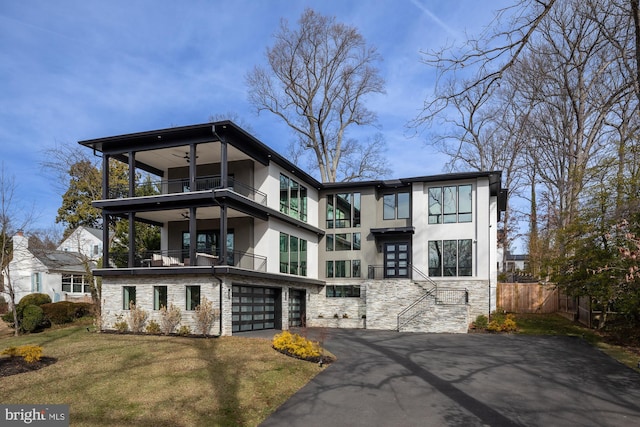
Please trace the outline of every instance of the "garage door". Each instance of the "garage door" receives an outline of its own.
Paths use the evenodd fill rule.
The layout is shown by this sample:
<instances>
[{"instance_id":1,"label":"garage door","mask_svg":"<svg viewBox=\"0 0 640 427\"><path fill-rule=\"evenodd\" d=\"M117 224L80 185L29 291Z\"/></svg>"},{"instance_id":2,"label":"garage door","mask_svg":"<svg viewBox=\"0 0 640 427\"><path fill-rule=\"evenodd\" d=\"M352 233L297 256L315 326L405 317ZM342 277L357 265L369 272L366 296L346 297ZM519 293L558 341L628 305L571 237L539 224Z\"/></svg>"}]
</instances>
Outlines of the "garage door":
<instances>
[{"instance_id":1,"label":"garage door","mask_svg":"<svg viewBox=\"0 0 640 427\"><path fill-rule=\"evenodd\" d=\"M271 288L233 285L232 314L232 332L238 332L268 329L274 329L278 323L276 315L276 301L280 290Z\"/></svg>"}]
</instances>

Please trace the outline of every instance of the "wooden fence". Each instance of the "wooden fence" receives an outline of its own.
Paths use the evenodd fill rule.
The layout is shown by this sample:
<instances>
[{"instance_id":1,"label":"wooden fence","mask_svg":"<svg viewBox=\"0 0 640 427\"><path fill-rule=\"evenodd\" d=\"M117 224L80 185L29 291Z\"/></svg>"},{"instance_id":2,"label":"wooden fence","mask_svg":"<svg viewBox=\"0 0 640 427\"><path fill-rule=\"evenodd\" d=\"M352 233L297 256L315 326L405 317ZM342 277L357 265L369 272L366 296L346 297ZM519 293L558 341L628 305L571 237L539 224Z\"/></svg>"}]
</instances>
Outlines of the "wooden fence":
<instances>
[{"instance_id":1,"label":"wooden fence","mask_svg":"<svg viewBox=\"0 0 640 427\"><path fill-rule=\"evenodd\" d=\"M559 311L559 304L558 291L554 285L545 285L537 283L498 283L497 290L497 306L500 310L504 310L515 313L554 313Z\"/></svg>"}]
</instances>

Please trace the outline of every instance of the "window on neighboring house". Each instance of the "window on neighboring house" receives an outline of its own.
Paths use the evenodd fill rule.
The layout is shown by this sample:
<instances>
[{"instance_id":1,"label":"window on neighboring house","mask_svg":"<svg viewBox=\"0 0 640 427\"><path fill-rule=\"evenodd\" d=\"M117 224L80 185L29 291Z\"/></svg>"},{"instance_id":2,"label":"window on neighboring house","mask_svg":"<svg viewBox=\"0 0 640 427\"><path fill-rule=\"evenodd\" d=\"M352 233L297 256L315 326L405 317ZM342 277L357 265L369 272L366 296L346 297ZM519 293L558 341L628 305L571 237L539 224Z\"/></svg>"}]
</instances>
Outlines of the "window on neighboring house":
<instances>
[{"instance_id":1,"label":"window on neighboring house","mask_svg":"<svg viewBox=\"0 0 640 427\"><path fill-rule=\"evenodd\" d=\"M200 305L200 286L186 286L186 311L195 311L196 307Z\"/></svg>"},{"instance_id":2,"label":"window on neighboring house","mask_svg":"<svg viewBox=\"0 0 640 427\"><path fill-rule=\"evenodd\" d=\"M429 193L428 222L431 224L454 223L459 222L472 222L472 185L467 185L453 186L435 187L429 188Z\"/></svg>"},{"instance_id":3,"label":"window on neighboring house","mask_svg":"<svg viewBox=\"0 0 640 427\"><path fill-rule=\"evenodd\" d=\"M99 253L99 245L94 245L93 248L93 255L98 255Z\"/></svg>"},{"instance_id":4,"label":"window on neighboring house","mask_svg":"<svg viewBox=\"0 0 640 427\"><path fill-rule=\"evenodd\" d=\"M360 286L356 285L326 285L326 297L360 297Z\"/></svg>"},{"instance_id":5,"label":"window on neighboring house","mask_svg":"<svg viewBox=\"0 0 640 427\"><path fill-rule=\"evenodd\" d=\"M383 219L387 220L400 219L406 219L410 217L410 193L406 192L401 193L387 194L383 195Z\"/></svg>"},{"instance_id":6,"label":"window on neighboring house","mask_svg":"<svg viewBox=\"0 0 640 427\"><path fill-rule=\"evenodd\" d=\"M307 241L299 238L295 236L291 236L285 233L280 233L280 242L279 246L280 256L280 272L297 275L306 276L307 262Z\"/></svg>"},{"instance_id":7,"label":"window on neighboring house","mask_svg":"<svg viewBox=\"0 0 640 427\"><path fill-rule=\"evenodd\" d=\"M88 276L81 275L67 274L62 274L62 292L85 293L91 293L90 280Z\"/></svg>"},{"instance_id":8,"label":"window on neighboring house","mask_svg":"<svg viewBox=\"0 0 640 427\"><path fill-rule=\"evenodd\" d=\"M459 276L472 276L472 239L462 239L460 240L429 241L428 245L429 269L429 276L435 277L448 276L446 277Z\"/></svg>"},{"instance_id":9,"label":"window on neighboring house","mask_svg":"<svg viewBox=\"0 0 640 427\"><path fill-rule=\"evenodd\" d=\"M331 260L326 262L326 278L340 278L361 277L361 260Z\"/></svg>"},{"instance_id":10,"label":"window on neighboring house","mask_svg":"<svg viewBox=\"0 0 640 427\"><path fill-rule=\"evenodd\" d=\"M360 227L361 223L361 195L358 191L353 193L346 193L330 194L326 195L327 206L326 211L326 228L341 228Z\"/></svg>"},{"instance_id":11,"label":"window on neighboring house","mask_svg":"<svg viewBox=\"0 0 640 427\"><path fill-rule=\"evenodd\" d=\"M32 285L31 288L32 292L42 292L42 273L38 272L36 273L32 273L31 278Z\"/></svg>"},{"instance_id":12,"label":"window on neighboring house","mask_svg":"<svg viewBox=\"0 0 640 427\"><path fill-rule=\"evenodd\" d=\"M326 251L332 251L361 250L361 232L356 233L346 233L328 234L325 236L326 242Z\"/></svg>"},{"instance_id":13,"label":"window on neighboring house","mask_svg":"<svg viewBox=\"0 0 640 427\"><path fill-rule=\"evenodd\" d=\"M154 310L159 310L163 307L167 308L167 286L154 286Z\"/></svg>"},{"instance_id":14,"label":"window on neighboring house","mask_svg":"<svg viewBox=\"0 0 640 427\"><path fill-rule=\"evenodd\" d=\"M307 188L303 186L296 181L282 174L280 176L280 212L284 213L292 217L307 222Z\"/></svg>"},{"instance_id":15,"label":"window on neighboring house","mask_svg":"<svg viewBox=\"0 0 640 427\"><path fill-rule=\"evenodd\" d=\"M123 289L123 310L129 310L131 306L131 305L135 305L136 301L136 287L134 286L124 286Z\"/></svg>"}]
</instances>

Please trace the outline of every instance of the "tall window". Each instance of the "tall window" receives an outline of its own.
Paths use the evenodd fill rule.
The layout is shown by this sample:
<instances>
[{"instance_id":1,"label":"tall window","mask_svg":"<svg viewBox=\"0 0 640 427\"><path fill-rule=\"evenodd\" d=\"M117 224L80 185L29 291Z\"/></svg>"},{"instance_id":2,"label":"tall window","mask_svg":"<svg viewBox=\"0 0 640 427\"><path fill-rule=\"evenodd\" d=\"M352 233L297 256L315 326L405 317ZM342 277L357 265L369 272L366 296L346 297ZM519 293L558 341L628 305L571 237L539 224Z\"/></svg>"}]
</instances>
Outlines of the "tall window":
<instances>
[{"instance_id":1,"label":"tall window","mask_svg":"<svg viewBox=\"0 0 640 427\"><path fill-rule=\"evenodd\" d=\"M196 309L196 307L200 305L200 286L186 286L186 311L192 311Z\"/></svg>"},{"instance_id":2,"label":"tall window","mask_svg":"<svg viewBox=\"0 0 640 427\"><path fill-rule=\"evenodd\" d=\"M435 187L429 188L429 224L435 224L465 222L472 222L472 185L467 185L453 186Z\"/></svg>"},{"instance_id":3,"label":"tall window","mask_svg":"<svg viewBox=\"0 0 640 427\"><path fill-rule=\"evenodd\" d=\"M383 196L383 219L387 220L398 219L406 219L410 217L410 193L406 192L401 193L387 194Z\"/></svg>"},{"instance_id":4,"label":"tall window","mask_svg":"<svg viewBox=\"0 0 640 427\"><path fill-rule=\"evenodd\" d=\"M129 310L131 306L131 305L135 305L136 301L136 287L134 286L124 286L123 289L123 310Z\"/></svg>"},{"instance_id":5,"label":"tall window","mask_svg":"<svg viewBox=\"0 0 640 427\"><path fill-rule=\"evenodd\" d=\"M429 257L429 276L436 277L446 276L450 277L455 276L472 276L472 239L463 239L461 240L429 241L428 245Z\"/></svg>"},{"instance_id":6,"label":"tall window","mask_svg":"<svg viewBox=\"0 0 640 427\"><path fill-rule=\"evenodd\" d=\"M163 307L167 308L167 286L154 286L154 310L159 310Z\"/></svg>"},{"instance_id":7,"label":"tall window","mask_svg":"<svg viewBox=\"0 0 640 427\"><path fill-rule=\"evenodd\" d=\"M280 242L279 246L280 254L280 272L285 273L303 276L306 276L307 262L307 241L303 239L283 233L280 233Z\"/></svg>"},{"instance_id":8,"label":"tall window","mask_svg":"<svg viewBox=\"0 0 640 427\"><path fill-rule=\"evenodd\" d=\"M301 185L296 181L282 174L280 176L280 212L284 213L292 217L307 222L307 188Z\"/></svg>"},{"instance_id":9,"label":"tall window","mask_svg":"<svg viewBox=\"0 0 640 427\"><path fill-rule=\"evenodd\" d=\"M38 293L42 291L42 277L40 272L35 272L37 273L32 273L31 280L32 284L31 288L32 292L38 292Z\"/></svg>"},{"instance_id":10,"label":"tall window","mask_svg":"<svg viewBox=\"0 0 640 427\"><path fill-rule=\"evenodd\" d=\"M355 277L353 278L361 277L361 260L333 260L329 261L326 261L326 278L346 278Z\"/></svg>"},{"instance_id":11,"label":"tall window","mask_svg":"<svg viewBox=\"0 0 640 427\"><path fill-rule=\"evenodd\" d=\"M360 227L361 223L361 192L350 193L328 194L326 197L327 204L326 215L326 228L341 228Z\"/></svg>"}]
</instances>

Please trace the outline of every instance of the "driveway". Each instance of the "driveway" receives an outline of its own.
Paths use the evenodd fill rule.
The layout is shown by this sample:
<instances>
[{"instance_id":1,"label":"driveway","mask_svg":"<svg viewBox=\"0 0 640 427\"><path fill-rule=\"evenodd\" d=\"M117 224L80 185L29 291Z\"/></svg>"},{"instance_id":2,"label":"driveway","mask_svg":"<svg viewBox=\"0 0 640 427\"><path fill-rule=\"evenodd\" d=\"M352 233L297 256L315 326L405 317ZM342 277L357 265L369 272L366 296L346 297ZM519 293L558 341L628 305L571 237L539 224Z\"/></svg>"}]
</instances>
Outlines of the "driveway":
<instances>
[{"instance_id":1,"label":"driveway","mask_svg":"<svg viewBox=\"0 0 640 427\"><path fill-rule=\"evenodd\" d=\"M330 329L324 346L338 357L338 361L330 365L263 422L261 427L280 426L302 427L327 426L621 426L640 425L640 374L616 361L579 338L481 334L427 334L384 331ZM308 336L313 339L318 330L309 329Z\"/></svg>"}]
</instances>

